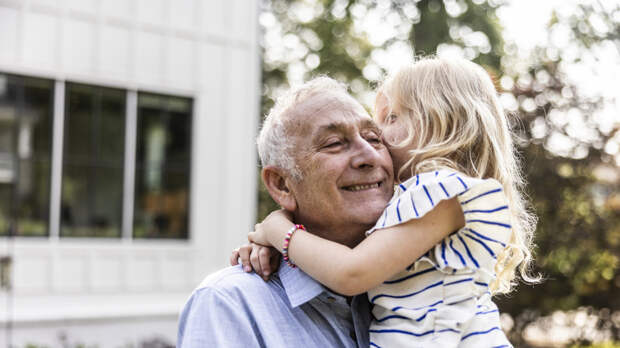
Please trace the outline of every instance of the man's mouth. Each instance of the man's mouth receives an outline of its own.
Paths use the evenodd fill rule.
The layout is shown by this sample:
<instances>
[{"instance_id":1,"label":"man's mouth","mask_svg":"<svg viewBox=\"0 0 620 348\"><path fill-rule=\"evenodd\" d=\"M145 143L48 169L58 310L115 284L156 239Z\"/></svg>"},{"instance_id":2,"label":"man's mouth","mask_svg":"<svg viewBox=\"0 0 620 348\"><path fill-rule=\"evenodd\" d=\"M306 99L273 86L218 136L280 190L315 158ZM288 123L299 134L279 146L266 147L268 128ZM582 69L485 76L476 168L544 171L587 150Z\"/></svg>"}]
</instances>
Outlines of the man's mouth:
<instances>
[{"instance_id":1,"label":"man's mouth","mask_svg":"<svg viewBox=\"0 0 620 348\"><path fill-rule=\"evenodd\" d=\"M363 184L347 186L343 187L343 189L349 191L354 192L378 188L381 186L382 182L375 182L377 183L367 184Z\"/></svg>"}]
</instances>

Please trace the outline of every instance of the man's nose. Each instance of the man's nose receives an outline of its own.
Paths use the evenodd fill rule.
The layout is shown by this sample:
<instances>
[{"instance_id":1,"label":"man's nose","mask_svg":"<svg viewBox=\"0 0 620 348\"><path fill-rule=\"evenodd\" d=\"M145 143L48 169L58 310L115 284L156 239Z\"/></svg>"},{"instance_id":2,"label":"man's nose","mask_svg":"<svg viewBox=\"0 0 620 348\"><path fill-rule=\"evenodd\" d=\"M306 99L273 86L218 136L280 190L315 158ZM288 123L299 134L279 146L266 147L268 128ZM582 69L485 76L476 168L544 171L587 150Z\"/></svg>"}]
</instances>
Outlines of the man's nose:
<instances>
[{"instance_id":1,"label":"man's nose","mask_svg":"<svg viewBox=\"0 0 620 348\"><path fill-rule=\"evenodd\" d=\"M355 143L354 152L351 163L354 168L362 169L367 168L372 168L380 164L382 157L381 153L379 151L380 147L372 144L367 140L360 136Z\"/></svg>"}]
</instances>

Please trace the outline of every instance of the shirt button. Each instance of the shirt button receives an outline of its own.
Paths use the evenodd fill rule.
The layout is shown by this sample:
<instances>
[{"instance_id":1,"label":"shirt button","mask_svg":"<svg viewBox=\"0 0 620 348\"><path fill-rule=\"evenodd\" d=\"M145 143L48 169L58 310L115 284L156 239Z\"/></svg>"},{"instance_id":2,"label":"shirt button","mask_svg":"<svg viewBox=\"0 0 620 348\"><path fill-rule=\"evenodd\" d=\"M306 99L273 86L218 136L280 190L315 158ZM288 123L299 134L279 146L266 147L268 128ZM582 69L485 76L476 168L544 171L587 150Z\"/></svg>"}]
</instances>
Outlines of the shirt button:
<instances>
[{"instance_id":1,"label":"shirt button","mask_svg":"<svg viewBox=\"0 0 620 348\"><path fill-rule=\"evenodd\" d=\"M336 298L332 296L328 296L327 298L329 302L333 302L332 303L336 301Z\"/></svg>"},{"instance_id":2,"label":"shirt button","mask_svg":"<svg viewBox=\"0 0 620 348\"><path fill-rule=\"evenodd\" d=\"M356 341L356 335L354 331L350 331L350 336L352 340Z\"/></svg>"}]
</instances>

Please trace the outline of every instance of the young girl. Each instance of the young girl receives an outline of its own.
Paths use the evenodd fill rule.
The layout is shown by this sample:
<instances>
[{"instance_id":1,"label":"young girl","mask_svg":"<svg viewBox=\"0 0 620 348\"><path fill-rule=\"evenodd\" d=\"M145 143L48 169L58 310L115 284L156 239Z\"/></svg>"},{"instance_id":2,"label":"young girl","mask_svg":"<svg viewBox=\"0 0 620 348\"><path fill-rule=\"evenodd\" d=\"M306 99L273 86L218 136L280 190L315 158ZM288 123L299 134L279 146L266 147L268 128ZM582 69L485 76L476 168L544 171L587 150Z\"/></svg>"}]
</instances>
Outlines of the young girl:
<instances>
[{"instance_id":1,"label":"young girl","mask_svg":"<svg viewBox=\"0 0 620 348\"><path fill-rule=\"evenodd\" d=\"M511 347L501 328L498 310L491 298L493 294L509 292L514 284L516 268L524 280L532 280L526 272L532 256L529 251L535 220L527 211L521 190L523 186L509 127L490 77L479 65L460 59L426 58L402 69L385 81L378 91L374 116L392 156L399 184L391 201L365 240L353 249L315 236L289 220L289 215L282 211L272 213L248 237L251 242L277 248L291 267L297 266L333 291L346 295L366 292L373 307L373 321L370 327L370 346L377 347ZM429 250L420 250L415 244L428 244L429 237L437 244ZM455 214L459 217L447 224L444 219Z\"/></svg>"}]
</instances>

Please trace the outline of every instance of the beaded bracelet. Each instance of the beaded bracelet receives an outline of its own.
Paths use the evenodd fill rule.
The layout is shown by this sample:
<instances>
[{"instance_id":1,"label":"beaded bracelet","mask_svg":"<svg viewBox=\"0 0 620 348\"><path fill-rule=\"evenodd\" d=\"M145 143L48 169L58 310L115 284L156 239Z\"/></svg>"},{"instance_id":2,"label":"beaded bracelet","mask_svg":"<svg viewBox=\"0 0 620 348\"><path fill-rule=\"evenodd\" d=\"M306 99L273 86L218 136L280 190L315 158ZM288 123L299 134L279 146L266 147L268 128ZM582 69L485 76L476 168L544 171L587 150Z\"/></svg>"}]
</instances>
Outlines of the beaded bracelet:
<instances>
[{"instance_id":1,"label":"beaded bracelet","mask_svg":"<svg viewBox=\"0 0 620 348\"><path fill-rule=\"evenodd\" d=\"M283 259L291 268L296 268L295 264L291 262L288 253L288 249L290 241L294 232L295 232L299 229L300 230L306 230L305 226L304 226L300 224L296 224L287 232L285 237L284 240L282 253Z\"/></svg>"}]
</instances>

